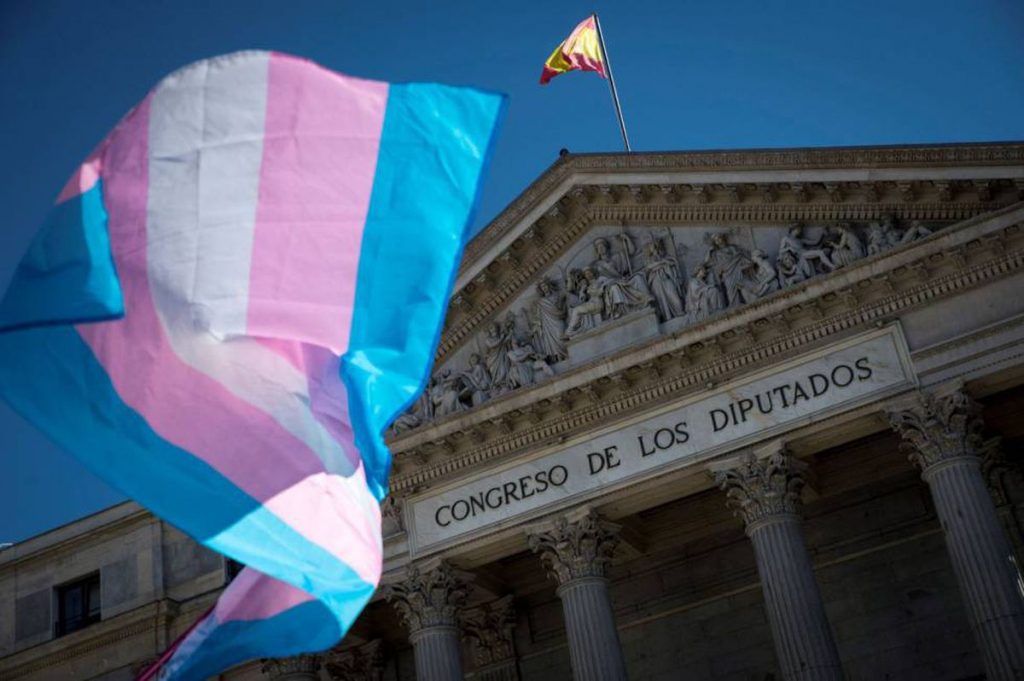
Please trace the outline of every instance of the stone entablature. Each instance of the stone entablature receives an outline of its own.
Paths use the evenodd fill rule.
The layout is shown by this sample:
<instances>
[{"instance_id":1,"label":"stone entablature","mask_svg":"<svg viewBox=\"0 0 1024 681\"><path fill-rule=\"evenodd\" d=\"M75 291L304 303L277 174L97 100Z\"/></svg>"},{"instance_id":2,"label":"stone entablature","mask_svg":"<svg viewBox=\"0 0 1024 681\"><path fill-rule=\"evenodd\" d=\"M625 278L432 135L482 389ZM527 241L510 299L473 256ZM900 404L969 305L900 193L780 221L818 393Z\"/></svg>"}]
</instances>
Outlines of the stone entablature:
<instances>
[{"instance_id":1,"label":"stone entablature","mask_svg":"<svg viewBox=\"0 0 1024 681\"><path fill-rule=\"evenodd\" d=\"M953 225L924 239L860 261L827 276L819 277L695 326L691 326L568 370L557 379L490 401L465 414L457 414L434 425L405 434L392 442L398 466L392 487L398 492L423 485L432 479L532 445L564 439L602 422L642 411L644 406L682 397L737 374L745 367L780 360L821 343L828 337L879 323L915 308L1018 272L1023 262L1021 228L1024 209L1011 207Z\"/></svg>"}]
</instances>

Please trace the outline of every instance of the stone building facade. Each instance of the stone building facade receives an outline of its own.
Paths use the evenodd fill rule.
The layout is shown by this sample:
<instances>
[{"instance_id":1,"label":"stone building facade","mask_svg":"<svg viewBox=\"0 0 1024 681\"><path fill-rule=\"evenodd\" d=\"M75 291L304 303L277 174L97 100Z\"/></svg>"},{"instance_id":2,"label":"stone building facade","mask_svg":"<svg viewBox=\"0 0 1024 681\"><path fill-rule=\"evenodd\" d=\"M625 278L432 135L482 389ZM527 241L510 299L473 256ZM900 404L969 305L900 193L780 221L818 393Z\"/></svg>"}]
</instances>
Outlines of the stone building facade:
<instances>
[{"instance_id":1,"label":"stone building facade","mask_svg":"<svg viewBox=\"0 0 1024 681\"><path fill-rule=\"evenodd\" d=\"M224 679L521 680L948 680L1024 678L1024 476L1024 144L563 156L467 246L430 381L420 399L393 424L393 494L385 502L385 578L381 589L344 641L328 653L252 663L224 674ZM0 552L0 679L128 679L206 609L232 574L230 565L132 504L124 504Z\"/></svg>"}]
</instances>

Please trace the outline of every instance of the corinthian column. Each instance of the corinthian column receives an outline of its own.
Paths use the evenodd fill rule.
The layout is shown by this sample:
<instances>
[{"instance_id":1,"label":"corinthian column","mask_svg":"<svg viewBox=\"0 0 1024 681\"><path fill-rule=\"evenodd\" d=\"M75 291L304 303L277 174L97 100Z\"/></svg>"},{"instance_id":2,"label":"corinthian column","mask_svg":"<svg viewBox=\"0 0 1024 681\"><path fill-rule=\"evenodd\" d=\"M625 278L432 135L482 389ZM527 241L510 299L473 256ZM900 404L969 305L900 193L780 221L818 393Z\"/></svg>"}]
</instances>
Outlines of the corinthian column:
<instances>
[{"instance_id":1,"label":"corinthian column","mask_svg":"<svg viewBox=\"0 0 1024 681\"><path fill-rule=\"evenodd\" d=\"M514 645L513 632L515 625L514 599L512 595L508 595L491 603L485 604L466 612L462 620L463 630L470 642L477 669L476 678L482 681L519 681Z\"/></svg>"},{"instance_id":2,"label":"corinthian column","mask_svg":"<svg viewBox=\"0 0 1024 681\"><path fill-rule=\"evenodd\" d=\"M561 517L548 526L537 530L529 536L530 548L539 554L550 575L559 583L556 592L562 601L572 669L575 681L624 681L627 677L608 589L606 570L618 541L618 526L602 520L592 510L576 517Z\"/></svg>"},{"instance_id":3,"label":"corinthian column","mask_svg":"<svg viewBox=\"0 0 1024 681\"><path fill-rule=\"evenodd\" d=\"M467 598L467 584L463 576L443 560L438 566L425 572L413 565L408 566L406 580L385 587L385 596L395 607L409 634L414 650L416 678L432 681L462 681L461 647L458 627L460 611Z\"/></svg>"},{"instance_id":4,"label":"corinthian column","mask_svg":"<svg viewBox=\"0 0 1024 681\"><path fill-rule=\"evenodd\" d=\"M982 472L980 455L984 444L979 406L962 390L941 395L921 395L909 408L889 414L892 426L903 438L911 459L922 471L922 477L929 487L945 537L953 568L969 614L971 626L982 652L988 680L996 681L1024 678L1024 598L1011 547L1001 524Z\"/></svg>"},{"instance_id":5,"label":"corinthian column","mask_svg":"<svg viewBox=\"0 0 1024 681\"><path fill-rule=\"evenodd\" d=\"M800 511L800 492L804 484L802 472L806 465L784 453L780 443L760 458L750 454L715 467L713 471L716 481L727 494L727 503L744 522L747 534L753 543L768 616L776 652L784 679L806 681L841 680L843 676L840 660L802 533Z\"/></svg>"},{"instance_id":6,"label":"corinthian column","mask_svg":"<svg viewBox=\"0 0 1024 681\"><path fill-rule=\"evenodd\" d=\"M306 654L292 657L262 660L261 670L266 677L274 681L318 681L322 662L321 655Z\"/></svg>"}]
</instances>

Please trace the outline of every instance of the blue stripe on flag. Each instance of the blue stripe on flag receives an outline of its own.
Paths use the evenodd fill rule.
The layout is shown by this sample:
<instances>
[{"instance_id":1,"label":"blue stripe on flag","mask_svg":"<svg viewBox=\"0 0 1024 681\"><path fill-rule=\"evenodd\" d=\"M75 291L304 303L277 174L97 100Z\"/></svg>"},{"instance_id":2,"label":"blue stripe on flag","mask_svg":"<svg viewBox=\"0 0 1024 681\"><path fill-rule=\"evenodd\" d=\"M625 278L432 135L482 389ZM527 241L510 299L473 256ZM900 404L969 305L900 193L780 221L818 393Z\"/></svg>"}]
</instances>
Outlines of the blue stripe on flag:
<instances>
[{"instance_id":1,"label":"blue stripe on flag","mask_svg":"<svg viewBox=\"0 0 1024 681\"><path fill-rule=\"evenodd\" d=\"M506 103L504 95L435 84L414 83L390 86L373 189L361 249L349 351L342 359L341 374L348 391L349 409L357 446L363 456L370 490L381 500L386 494L390 455L383 438L383 429L412 402L426 382L469 227Z\"/></svg>"},{"instance_id":2,"label":"blue stripe on flag","mask_svg":"<svg viewBox=\"0 0 1024 681\"><path fill-rule=\"evenodd\" d=\"M193 633L201 642L197 648L189 647L187 638L171 659L167 669L178 679L205 679L215 675L229 666L273 650L273 656L284 657L329 648L341 638L344 632L331 625L330 613L320 601L310 601L293 607L267 619L219 623L212 617L208 617Z\"/></svg>"},{"instance_id":3,"label":"blue stripe on flag","mask_svg":"<svg viewBox=\"0 0 1024 681\"><path fill-rule=\"evenodd\" d=\"M73 326L50 326L0 333L0 356L11 359L0 363L0 395L18 412L58 444L127 495L135 499L161 517L173 518L176 526L213 549L226 554L273 577L292 584L323 600L335 614L342 628L350 626L376 588L363 580L347 564L306 538L200 459L161 438L139 414L122 401L103 368ZM196 499L218 499L218 504L197 504ZM253 656L276 654L270 650L252 650Z\"/></svg>"},{"instance_id":4,"label":"blue stripe on flag","mask_svg":"<svg viewBox=\"0 0 1024 681\"><path fill-rule=\"evenodd\" d=\"M25 256L18 267L0 305L0 330L38 324L53 324L103 320L122 316L124 311L121 290L111 254L107 226L107 213L102 202L102 182L98 181L91 189L54 207L33 240Z\"/></svg>"}]
</instances>

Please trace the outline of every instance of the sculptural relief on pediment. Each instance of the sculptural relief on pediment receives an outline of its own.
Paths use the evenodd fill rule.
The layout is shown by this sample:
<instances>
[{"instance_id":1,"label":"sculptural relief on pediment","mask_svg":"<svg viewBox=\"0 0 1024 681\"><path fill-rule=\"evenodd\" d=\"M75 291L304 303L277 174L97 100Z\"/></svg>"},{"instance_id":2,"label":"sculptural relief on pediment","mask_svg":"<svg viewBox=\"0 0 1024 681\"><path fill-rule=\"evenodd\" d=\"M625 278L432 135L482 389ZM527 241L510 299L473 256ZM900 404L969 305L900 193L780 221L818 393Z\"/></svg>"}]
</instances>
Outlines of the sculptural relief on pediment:
<instances>
[{"instance_id":1,"label":"sculptural relief on pediment","mask_svg":"<svg viewBox=\"0 0 1024 681\"><path fill-rule=\"evenodd\" d=\"M749 226L597 226L558 259L529 290L524 290L481 331L437 367L420 398L391 427L398 434L473 408L501 396L528 387L595 358L662 333L672 333L799 284L928 235L935 229L916 222L900 225L888 215L874 222Z\"/></svg>"}]
</instances>

